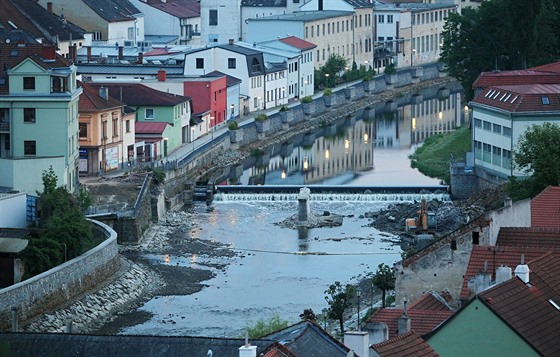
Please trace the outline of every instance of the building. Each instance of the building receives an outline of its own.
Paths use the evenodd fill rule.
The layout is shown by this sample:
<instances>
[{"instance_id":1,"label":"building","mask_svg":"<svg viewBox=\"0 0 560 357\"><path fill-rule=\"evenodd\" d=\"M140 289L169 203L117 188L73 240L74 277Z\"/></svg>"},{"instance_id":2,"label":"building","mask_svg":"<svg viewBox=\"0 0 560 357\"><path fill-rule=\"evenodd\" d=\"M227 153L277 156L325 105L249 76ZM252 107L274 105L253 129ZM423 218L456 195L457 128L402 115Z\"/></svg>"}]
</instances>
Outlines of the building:
<instances>
[{"instance_id":1,"label":"building","mask_svg":"<svg viewBox=\"0 0 560 357\"><path fill-rule=\"evenodd\" d=\"M67 19L92 34L92 41L97 42L101 42L112 46L125 45L128 43L135 45L139 42L144 41L144 15L134 6L127 0L39 0L38 3L45 8L52 9L52 12L63 15Z\"/></svg>"},{"instance_id":2,"label":"building","mask_svg":"<svg viewBox=\"0 0 560 357\"><path fill-rule=\"evenodd\" d=\"M357 8L352 11L331 10L315 11L301 11L290 14L270 16L263 18L248 19L248 34L247 43L268 41L276 37L281 38L288 36L294 36L316 45L313 61L316 69L325 64L331 55L337 54L345 58L350 68L354 62L358 66L362 65L370 66L372 61L372 13L371 8Z\"/></svg>"},{"instance_id":3,"label":"building","mask_svg":"<svg viewBox=\"0 0 560 357\"><path fill-rule=\"evenodd\" d=\"M81 175L97 175L121 168L128 162L134 160L134 117L129 115L127 120L124 120L125 110L125 104L114 98L109 96L107 87L94 87L87 83L82 83L83 92L79 101L79 138L80 148L79 171ZM133 155L129 157L129 147L132 147Z\"/></svg>"},{"instance_id":4,"label":"building","mask_svg":"<svg viewBox=\"0 0 560 357\"><path fill-rule=\"evenodd\" d=\"M57 53L54 46L46 46L38 44L9 43L0 45L0 173L0 186L10 187L15 190L32 194L43 189L42 173L52 167L58 178L58 186L63 186L70 192L76 192L78 187L78 99L83 90L76 85L76 67Z\"/></svg>"},{"instance_id":5,"label":"building","mask_svg":"<svg viewBox=\"0 0 560 357\"><path fill-rule=\"evenodd\" d=\"M57 52L66 58L70 58L72 47L76 45L75 49L78 49L85 45L84 30L67 20L64 16L53 13L51 6L46 9L39 5L36 1L30 0L9 0L0 2L0 28L27 32L37 41L44 44L52 44L56 46Z\"/></svg>"},{"instance_id":6,"label":"building","mask_svg":"<svg viewBox=\"0 0 560 357\"><path fill-rule=\"evenodd\" d=\"M177 44L182 45L196 45L200 44L200 1L196 0L168 0L164 1L158 0L130 0L132 4L140 10L145 15L145 28L146 38L151 35L160 36L167 36L172 35L177 37Z\"/></svg>"}]
</instances>

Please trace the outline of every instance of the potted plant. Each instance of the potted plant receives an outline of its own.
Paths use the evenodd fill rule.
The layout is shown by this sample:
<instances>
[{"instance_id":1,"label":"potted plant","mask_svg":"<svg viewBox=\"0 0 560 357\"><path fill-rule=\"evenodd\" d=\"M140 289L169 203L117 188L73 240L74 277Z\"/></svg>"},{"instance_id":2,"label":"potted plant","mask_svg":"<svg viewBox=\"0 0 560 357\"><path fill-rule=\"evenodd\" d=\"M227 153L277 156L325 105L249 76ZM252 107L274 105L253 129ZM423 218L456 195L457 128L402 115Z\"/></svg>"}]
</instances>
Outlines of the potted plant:
<instances>
[{"instance_id":1,"label":"potted plant","mask_svg":"<svg viewBox=\"0 0 560 357\"><path fill-rule=\"evenodd\" d=\"M239 128L238 122L234 120L230 120L228 123L228 126L230 138L231 143L237 143L243 140L243 130L237 130L241 128Z\"/></svg>"},{"instance_id":2,"label":"potted plant","mask_svg":"<svg viewBox=\"0 0 560 357\"><path fill-rule=\"evenodd\" d=\"M268 120L268 115L264 113L260 113L255 117L255 121L257 126L257 132L259 133L263 133L269 129L270 125L269 121Z\"/></svg>"},{"instance_id":3,"label":"potted plant","mask_svg":"<svg viewBox=\"0 0 560 357\"><path fill-rule=\"evenodd\" d=\"M375 87L375 82L371 73L370 74L369 72L364 75L363 79L364 91L368 92L373 91L374 91Z\"/></svg>"},{"instance_id":4,"label":"potted plant","mask_svg":"<svg viewBox=\"0 0 560 357\"><path fill-rule=\"evenodd\" d=\"M326 106L329 107L335 104L335 96L331 95L333 94L332 89L328 88L326 88L323 93L323 98Z\"/></svg>"},{"instance_id":5,"label":"potted plant","mask_svg":"<svg viewBox=\"0 0 560 357\"><path fill-rule=\"evenodd\" d=\"M292 121L293 121L293 113L290 108L284 105L280 108L279 112L283 124L286 124Z\"/></svg>"},{"instance_id":6,"label":"potted plant","mask_svg":"<svg viewBox=\"0 0 560 357\"><path fill-rule=\"evenodd\" d=\"M313 114L315 111L315 104L312 97L310 96L306 96L301 99L302 107L304 114L309 115Z\"/></svg>"},{"instance_id":7,"label":"potted plant","mask_svg":"<svg viewBox=\"0 0 560 357\"><path fill-rule=\"evenodd\" d=\"M398 78L397 74L396 73L396 68L394 64L392 63L386 66L384 72L387 85L388 84L394 84L397 82Z\"/></svg>"}]
</instances>

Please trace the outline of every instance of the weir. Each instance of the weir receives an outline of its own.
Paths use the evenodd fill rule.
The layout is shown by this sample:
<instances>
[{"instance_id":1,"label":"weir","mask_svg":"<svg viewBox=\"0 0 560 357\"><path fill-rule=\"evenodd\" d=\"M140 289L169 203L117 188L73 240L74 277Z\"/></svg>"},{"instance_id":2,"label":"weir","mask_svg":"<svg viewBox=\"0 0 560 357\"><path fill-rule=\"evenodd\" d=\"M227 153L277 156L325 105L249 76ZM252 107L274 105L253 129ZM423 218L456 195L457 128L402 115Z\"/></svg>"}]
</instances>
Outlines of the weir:
<instances>
[{"instance_id":1,"label":"weir","mask_svg":"<svg viewBox=\"0 0 560 357\"><path fill-rule=\"evenodd\" d=\"M362 202L366 201L375 202L409 202L420 201L424 198L428 200L436 199L443 201L450 201L450 196L446 186L414 187L376 187L354 186L304 186L310 190L311 200L316 201L327 201ZM238 185L234 186L217 186L214 201L230 202L241 201L249 202L262 201L275 201L298 202L301 186L249 186Z\"/></svg>"}]
</instances>

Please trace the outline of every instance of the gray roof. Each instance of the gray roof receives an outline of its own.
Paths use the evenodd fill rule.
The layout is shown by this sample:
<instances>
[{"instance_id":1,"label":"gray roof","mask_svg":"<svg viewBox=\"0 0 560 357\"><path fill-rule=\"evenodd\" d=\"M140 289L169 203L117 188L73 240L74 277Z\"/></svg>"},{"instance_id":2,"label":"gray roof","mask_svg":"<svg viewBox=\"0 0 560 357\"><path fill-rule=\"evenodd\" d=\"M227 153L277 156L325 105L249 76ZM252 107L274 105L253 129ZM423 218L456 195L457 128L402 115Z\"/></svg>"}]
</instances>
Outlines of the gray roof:
<instances>
[{"instance_id":1,"label":"gray roof","mask_svg":"<svg viewBox=\"0 0 560 357\"><path fill-rule=\"evenodd\" d=\"M127 0L81 0L94 11L102 18L110 22L114 22L133 19L135 16L141 14L141 11L137 9L134 5Z\"/></svg>"},{"instance_id":2,"label":"gray roof","mask_svg":"<svg viewBox=\"0 0 560 357\"><path fill-rule=\"evenodd\" d=\"M286 7L288 1L284 0L243 0L241 4L242 6L249 7Z\"/></svg>"},{"instance_id":3,"label":"gray roof","mask_svg":"<svg viewBox=\"0 0 560 357\"><path fill-rule=\"evenodd\" d=\"M300 11L288 14L276 15L257 18L251 18L246 21L274 21L278 20L287 21L295 21L306 22L315 21L332 18L343 16L347 16L353 14L353 11L328 10L323 11Z\"/></svg>"},{"instance_id":4,"label":"gray roof","mask_svg":"<svg viewBox=\"0 0 560 357\"><path fill-rule=\"evenodd\" d=\"M227 50L245 55L253 55L262 54L262 52L254 49L241 46L234 44L233 45L229 44L221 44L223 45L218 45L214 47L221 48Z\"/></svg>"},{"instance_id":5,"label":"gray roof","mask_svg":"<svg viewBox=\"0 0 560 357\"><path fill-rule=\"evenodd\" d=\"M18 253L25 249L27 246L29 241L27 239L9 238L0 238L0 253Z\"/></svg>"},{"instance_id":6,"label":"gray roof","mask_svg":"<svg viewBox=\"0 0 560 357\"><path fill-rule=\"evenodd\" d=\"M244 340L238 339L200 337L120 335L112 336L56 333L6 333L0 333L0 339L8 350L8 355L19 356L49 356L66 357L77 356L86 357L90 356L95 357L101 356L105 357L174 356L181 356L206 357L211 350L213 356L226 357L239 357L239 347L244 346ZM249 340L251 344L257 346L257 353L261 352L275 342L270 340Z\"/></svg>"},{"instance_id":7,"label":"gray roof","mask_svg":"<svg viewBox=\"0 0 560 357\"><path fill-rule=\"evenodd\" d=\"M219 71L213 71L201 76L202 77L218 77L225 76L226 78L226 82L228 87L238 84L242 82L242 80L232 76Z\"/></svg>"},{"instance_id":8,"label":"gray roof","mask_svg":"<svg viewBox=\"0 0 560 357\"><path fill-rule=\"evenodd\" d=\"M399 5L402 8L406 8L410 9L413 13L421 12L431 10L448 8L452 7L454 8L457 6L452 2L454 1L440 1L436 3L403 3Z\"/></svg>"},{"instance_id":9,"label":"gray roof","mask_svg":"<svg viewBox=\"0 0 560 357\"><path fill-rule=\"evenodd\" d=\"M165 66L159 65L119 64L95 64L77 63L77 73L84 75L98 74L99 75L145 75L156 76L160 69L165 69L168 76L179 75L183 75L183 66Z\"/></svg>"},{"instance_id":10,"label":"gray roof","mask_svg":"<svg viewBox=\"0 0 560 357\"><path fill-rule=\"evenodd\" d=\"M354 8L373 7L373 4L368 0L343 0L347 3L354 7Z\"/></svg>"}]
</instances>

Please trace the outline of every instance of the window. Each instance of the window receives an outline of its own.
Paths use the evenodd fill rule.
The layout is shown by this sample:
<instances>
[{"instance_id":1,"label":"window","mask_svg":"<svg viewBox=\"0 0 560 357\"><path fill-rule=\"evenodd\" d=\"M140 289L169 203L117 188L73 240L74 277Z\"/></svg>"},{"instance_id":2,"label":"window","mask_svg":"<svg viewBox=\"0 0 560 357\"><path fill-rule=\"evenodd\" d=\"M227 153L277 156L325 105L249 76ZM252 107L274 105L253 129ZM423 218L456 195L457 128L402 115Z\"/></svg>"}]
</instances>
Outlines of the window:
<instances>
[{"instance_id":1,"label":"window","mask_svg":"<svg viewBox=\"0 0 560 357\"><path fill-rule=\"evenodd\" d=\"M118 119L113 119L112 124L113 122L113 137L117 137L119 136Z\"/></svg>"},{"instance_id":2,"label":"window","mask_svg":"<svg viewBox=\"0 0 560 357\"><path fill-rule=\"evenodd\" d=\"M483 124L483 129L487 131L491 131L491 123L487 121L484 121Z\"/></svg>"},{"instance_id":3,"label":"window","mask_svg":"<svg viewBox=\"0 0 560 357\"><path fill-rule=\"evenodd\" d=\"M387 23L393 23L393 15L387 15Z\"/></svg>"},{"instance_id":4,"label":"window","mask_svg":"<svg viewBox=\"0 0 560 357\"><path fill-rule=\"evenodd\" d=\"M544 105L550 105L550 101L548 97L546 96L542 96L541 98L543 106Z\"/></svg>"},{"instance_id":5,"label":"window","mask_svg":"<svg viewBox=\"0 0 560 357\"><path fill-rule=\"evenodd\" d=\"M125 129L127 133L130 133L131 131L131 127L130 122L131 122L130 120L126 120L125 125Z\"/></svg>"},{"instance_id":6,"label":"window","mask_svg":"<svg viewBox=\"0 0 560 357\"><path fill-rule=\"evenodd\" d=\"M378 23L384 23L384 15L378 15Z\"/></svg>"},{"instance_id":7,"label":"window","mask_svg":"<svg viewBox=\"0 0 560 357\"><path fill-rule=\"evenodd\" d=\"M196 68L199 69L203 69L204 67L204 58L196 58Z\"/></svg>"},{"instance_id":8,"label":"window","mask_svg":"<svg viewBox=\"0 0 560 357\"><path fill-rule=\"evenodd\" d=\"M24 108L24 123L35 123L36 121L36 112L35 108Z\"/></svg>"},{"instance_id":9,"label":"window","mask_svg":"<svg viewBox=\"0 0 560 357\"><path fill-rule=\"evenodd\" d=\"M212 26L217 26L218 24L218 11L216 10L209 10L209 25Z\"/></svg>"},{"instance_id":10,"label":"window","mask_svg":"<svg viewBox=\"0 0 560 357\"><path fill-rule=\"evenodd\" d=\"M51 86L52 84L51 92L54 93L62 93L67 91L67 79L68 78L52 76L54 77L51 77Z\"/></svg>"},{"instance_id":11,"label":"window","mask_svg":"<svg viewBox=\"0 0 560 357\"><path fill-rule=\"evenodd\" d=\"M36 155L36 141L24 141L24 155Z\"/></svg>"},{"instance_id":12,"label":"window","mask_svg":"<svg viewBox=\"0 0 560 357\"><path fill-rule=\"evenodd\" d=\"M501 159L502 151L500 147L493 146L492 148L493 152L492 163L497 166L501 166Z\"/></svg>"},{"instance_id":13,"label":"window","mask_svg":"<svg viewBox=\"0 0 560 357\"><path fill-rule=\"evenodd\" d=\"M153 120L154 118L154 109L152 108L146 108L145 111L145 119L149 119Z\"/></svg>"},{"instance_id":14,"label":"window","mask_svg":"<svg viewBox=\"0 0 560 357\"><path fill-rule=\"evenodd\" d=\"M87 134L88 128L88 127L87 123L79 123L79 138L81 139L85 139L89 136Z\"/></svg>"},{"instance_id":15,"label":"window","mask_svg":"<svg viewBox=\"0 0 560 357\"><path fill-rule=\"evenodd\" d=\"M502 126L498 124L493 124L493 133L500 135L501 135L502 131Z\"/></svg>"},{"instance_id":16,"label":"window","mask_svg":"<svg viewBox=\"0 0 560 357\"><path fill-rule=\"evenodd\" d=\"M511 137L512 135L511 128L507 127L504 126L502 132L503 136L507 137Z\"/></svg>"},{"instance_id":17,"label":"window","mask_svg":"<svg viewBox=\"0 0 560 357\"><path fill-rule=\"evenodd\" d=\"M23 77L23 89L31 90L35 89L35 77Z\"/></svg>"},{"instance_id":18,"label":"window","mask_svg":"<svg viewBox=\"0 0 560 357\"><path fill-rule=\"evenodd\" d=\"M235 69L236 67L236 58L228 58L228 68L231 69Z\"/></svg>"}]
</instances>

